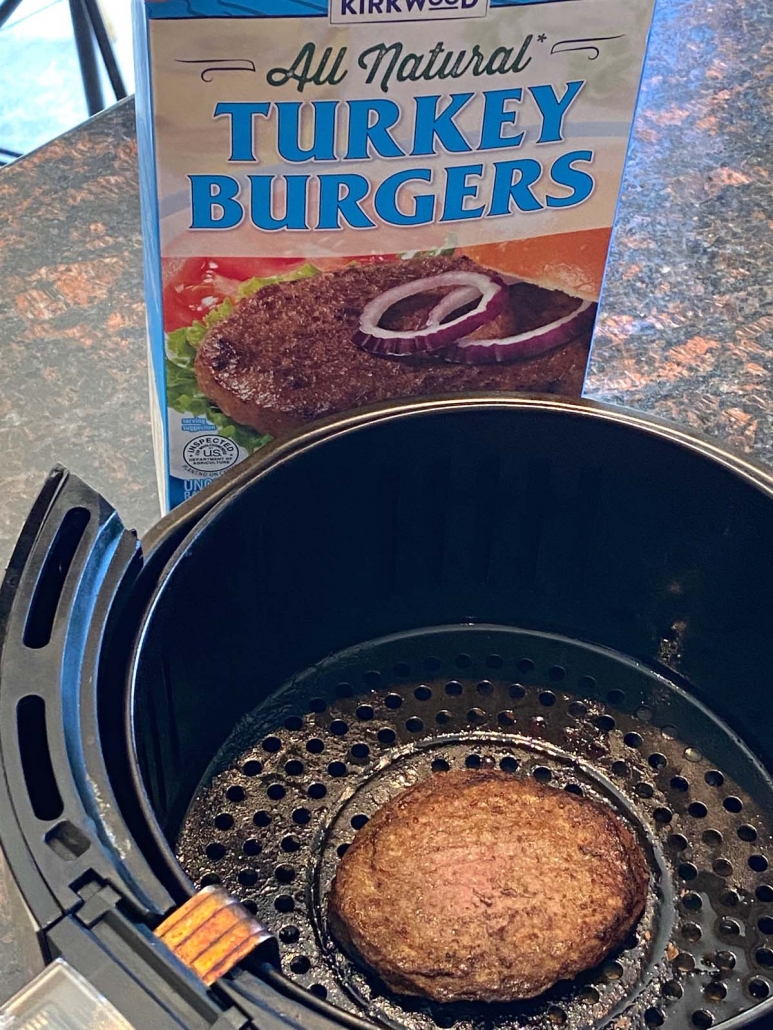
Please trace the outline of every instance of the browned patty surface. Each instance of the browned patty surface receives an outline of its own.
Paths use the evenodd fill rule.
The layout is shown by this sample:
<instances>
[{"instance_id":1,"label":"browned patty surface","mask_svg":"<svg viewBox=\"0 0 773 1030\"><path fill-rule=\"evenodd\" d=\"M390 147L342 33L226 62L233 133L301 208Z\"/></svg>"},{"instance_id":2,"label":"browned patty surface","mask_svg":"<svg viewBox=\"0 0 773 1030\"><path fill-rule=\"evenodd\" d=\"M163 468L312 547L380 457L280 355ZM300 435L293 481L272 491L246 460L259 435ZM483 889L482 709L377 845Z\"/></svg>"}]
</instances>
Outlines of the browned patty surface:
<instances>
[{"instance_id":1,"label":"browned patty surface","mask_svg":"<svg viewBox=\"0 0 773 1030\"><path fill-rule=\"evenodd\" d=\"M212 328L201 344L194 368L203 393L235 421L275 436L313 419L374 402L433 394L495 390L508 391L553 392L578 396L581 390L591 333L539 357L502 365L470 366L446 363L440 357L391 359L367 354L352 342L364 306L384 291L413 279L453 270L486 271L466 257L436 257L350 265L342 269L293 282L270 285L239 303L232 315ZM503 314L473 335L486 338L510 335L544 325L576 308L578 301L561 292L521 283L509 287L509 302ZM383 323L390 328L419 328L443 293L423 295L400 305L399 315Z\"/></svg>"},{"instance_id":2,"label":"browned patty surface","mask_svg":"<svg viewBox=\"0 0 773 1030\"><path fill-rule=\"evenodd\" d=\"M644 909L649 876L646 858L631 832L607 806L563 791L496 771L438 773L404 791L383 806L360 831L340 862L329 899L329 919L332 933L347 952L376 971L392 990L440 1001L508 1001L536 996L557 982L594 966L626 937Z\"/></svg>"}]
</instances>

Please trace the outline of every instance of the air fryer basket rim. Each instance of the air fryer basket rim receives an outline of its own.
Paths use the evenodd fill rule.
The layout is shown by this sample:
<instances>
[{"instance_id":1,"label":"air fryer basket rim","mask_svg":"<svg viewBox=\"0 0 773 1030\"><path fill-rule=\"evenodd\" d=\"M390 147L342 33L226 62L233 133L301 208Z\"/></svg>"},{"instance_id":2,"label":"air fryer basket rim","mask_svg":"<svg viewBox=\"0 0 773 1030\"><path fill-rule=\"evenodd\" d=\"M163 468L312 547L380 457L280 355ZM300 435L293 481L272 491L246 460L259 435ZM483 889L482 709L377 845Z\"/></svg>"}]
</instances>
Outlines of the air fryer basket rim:
<instances>
[{"instance_id":1,"label":"air fryer basket rim","mask_svg":"<svg viewBox=\"0 0 773 1030\"><path fill-rule=\"evenodd\" d=\"M328 441L380 423L454 411L478 412L488 410L534 411L615 424L674 445L722 467L757 490L773 499L773 475L760 463L716 443L701 434L656 417L643 415L631 409L587 400L568 400L544 395L478 394L431 397L415 401L380 403L315 422L264 448L169 515L160 520L143 539L143 550L149 558L173 538L178 542L171 553L164 555L154 587L136 631L127 670L127 689L125 693L125 722L130 772L142 815L154 837L160 853L182 893L189 895L195 891L162 831L146 789L140 768L133 716L138 665L148 629L173 570L192 543L192 539L205 531L231 503L263 476L301 454L310 452ZM361 1027L376 1025L366 1017L352 1018L326 1002L308 996L308 991L279 974L284 991L307 1005ZM730 1030L739 1030L773 1013L773 997L720 1024Z\"/></svg>"}]
</instances>

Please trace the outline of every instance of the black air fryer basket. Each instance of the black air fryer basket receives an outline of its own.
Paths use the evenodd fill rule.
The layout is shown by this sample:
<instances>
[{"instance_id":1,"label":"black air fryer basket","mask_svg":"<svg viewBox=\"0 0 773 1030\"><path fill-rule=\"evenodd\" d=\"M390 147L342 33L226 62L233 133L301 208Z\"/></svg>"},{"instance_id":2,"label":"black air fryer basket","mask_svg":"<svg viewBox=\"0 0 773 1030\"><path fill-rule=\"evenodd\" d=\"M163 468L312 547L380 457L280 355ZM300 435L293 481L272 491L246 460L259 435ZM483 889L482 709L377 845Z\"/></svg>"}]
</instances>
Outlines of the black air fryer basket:
<instances>
[{"instance_id":1,"label":"black air fryer basket","mask_svg":"<svg viewBox=\"0 0 773 1030\"><path fill-rule=\"evenodd\" d=\"M326 422L263 452L165 519L140 545L101 497L62 470L53 473L31 514L2 589L4 637L0 669L0 841L50 958L61 954L139 1027L404 1027L408 1030L546 1030L557 1027L675 1028L766 1025L773 1003L773 725L768 690L773 617L773 480L766 472L678 429L591 404L499 396L390 404ZM340 857L370 814L406 785L440 769L495 767L610 803L639 835L652 867L652 890L639 927L603 965L533 1001L507 1006L442 1006L395 996L337 949L326 924L326 895ZM271 937L238 969L209 990L153 936L152 929L195 889L219 883L249 907Z\"/></svg>"}]
</instances>

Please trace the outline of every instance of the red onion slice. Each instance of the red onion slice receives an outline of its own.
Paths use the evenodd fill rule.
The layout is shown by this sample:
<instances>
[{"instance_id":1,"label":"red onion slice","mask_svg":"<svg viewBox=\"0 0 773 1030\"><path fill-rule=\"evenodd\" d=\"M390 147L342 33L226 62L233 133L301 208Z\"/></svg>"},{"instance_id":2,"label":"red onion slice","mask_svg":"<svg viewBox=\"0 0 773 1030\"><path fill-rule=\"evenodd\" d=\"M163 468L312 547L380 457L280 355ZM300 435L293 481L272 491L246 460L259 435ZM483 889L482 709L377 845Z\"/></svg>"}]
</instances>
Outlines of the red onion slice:
<instances>
[{"instance_id":1,"label":"red onion slice","mask_svg":"<svg viewBox=\"0 0 773 1030\"><path fill-rule=\"evenodd\" d=\"M553 349L569 342L591 326L595 317L596 303L584 300L573 312L536 329L513 336L493 339L466 338L458 341L444 352L446 359L453 362L471 364L503 363L533 357Z\"/></svg>"},{"instance_id":2,"label":"red onion slice","mask_svg":"<svg viewBox=\"0 0 773 1030\"><path fill-rule=\"evenodd\" d=\"M359 329L354 338L358 345L371 353L384 356L401 356L425 352L430 353L440 351L497 317L505 302L507 291L499 281L479 273L459 271L445 273L408 282L383 293L366 305L361 315ZM467 313L442 324L439 319L427 322L421 329L400 331L382 328L378 325L385 313L396 303L425 292L448 287L463 287L481 298L476 307ZM444 310L445 316L462 305L457 302L455 306ZM433 310L433 315L447 298L443 299Z\"/></svg>"},{"instance_id":3,"label":"red onion slice","mask_svg":"<svg viewBox=\"0 0 773 1030\"><path fill-rule=\"evenodd\" d=\"M448 315L474 301L479 295L479 291L474 287L459 287L448 294L432 309L427 318L427 325L440 325Z\"/></svg>"}]
</instances>

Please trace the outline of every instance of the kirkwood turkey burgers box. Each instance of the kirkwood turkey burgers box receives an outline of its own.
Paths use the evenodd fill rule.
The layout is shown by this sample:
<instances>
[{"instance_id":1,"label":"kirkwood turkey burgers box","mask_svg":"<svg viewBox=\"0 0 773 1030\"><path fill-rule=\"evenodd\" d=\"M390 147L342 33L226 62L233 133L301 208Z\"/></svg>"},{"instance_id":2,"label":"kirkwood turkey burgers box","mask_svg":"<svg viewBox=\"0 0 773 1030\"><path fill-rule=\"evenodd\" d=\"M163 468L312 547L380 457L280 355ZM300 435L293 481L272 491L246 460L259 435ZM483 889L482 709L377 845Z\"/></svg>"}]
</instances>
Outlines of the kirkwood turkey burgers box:
<instances>
[{"instance_id":1,"label":"kirkwood turkey burgers box","mask_svg":"<svg viewBox=\"0 0 773 1030\"><path fill-rule=\"evenodd\" d=\"M175 506L272 439L320 417L376 401L464 391L536 391L580 395L650 22L651 0L135 0L138 70L137 94L154 419L164 504Z\"/></svg>"}]
</instances>

